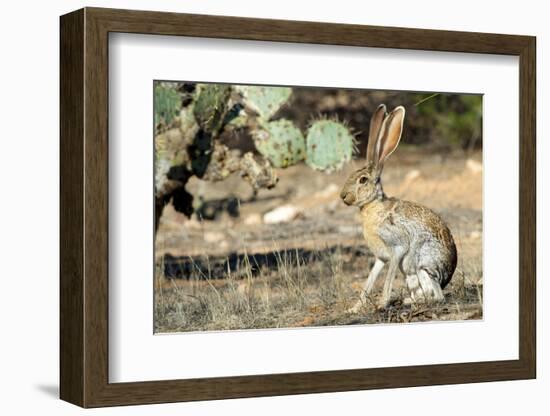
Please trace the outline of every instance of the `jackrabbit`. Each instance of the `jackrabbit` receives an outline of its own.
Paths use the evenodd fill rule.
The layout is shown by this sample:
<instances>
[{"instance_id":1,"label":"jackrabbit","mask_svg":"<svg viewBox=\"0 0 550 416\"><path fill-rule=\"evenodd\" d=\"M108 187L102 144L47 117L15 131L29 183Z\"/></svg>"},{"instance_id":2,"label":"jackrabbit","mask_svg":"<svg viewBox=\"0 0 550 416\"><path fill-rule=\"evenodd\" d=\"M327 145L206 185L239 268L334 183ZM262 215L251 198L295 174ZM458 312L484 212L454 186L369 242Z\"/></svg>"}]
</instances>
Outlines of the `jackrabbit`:
<instances>
[{"instance_id":1,"label":"jackrabbit","mask_svg":"<svg viewBox=\"0 0 550 416\"><path fill-rule=\"evenodd\" d=\"M375 263L369 274L358 302L349 311L356 314L366 301L385 263L389 263L382 295L376 306L384 309L389 303L394 279L399 268L405 276L410 295L404 302L427 303L443 301L444 297L442 290L450 281L455 270L457 262L457 251L452 235L448 227L438 215L426 207L418 204L386 196L382 188L381 175L385 161L396 149L401 138L405 114L405 109L401 106L395 108L391 113L387 114L385 105L381 104L371 118L365 166L351 174L344 185L340 195L346 204L359 207L363 226L363 234L369 248L376 258Z\"/></svg>"}]
</instances>

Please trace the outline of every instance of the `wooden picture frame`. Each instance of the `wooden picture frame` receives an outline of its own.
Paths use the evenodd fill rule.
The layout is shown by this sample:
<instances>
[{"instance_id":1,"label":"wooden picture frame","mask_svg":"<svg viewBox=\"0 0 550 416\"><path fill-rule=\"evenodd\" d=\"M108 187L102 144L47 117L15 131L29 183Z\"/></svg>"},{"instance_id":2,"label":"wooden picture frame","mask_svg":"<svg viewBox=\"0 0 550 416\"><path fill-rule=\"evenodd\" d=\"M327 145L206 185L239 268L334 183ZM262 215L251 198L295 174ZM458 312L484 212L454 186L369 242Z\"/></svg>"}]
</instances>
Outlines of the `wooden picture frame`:
<instances>
[{"instance_id":1,"label":"wooden picture frame","mask_svg":"<svg viewBox=\"0 0 550 416\"><path fill-rule=\"evenodd\" d=\"M60 395L62 399L83 407L91 407L344 391L536 378L536 150L535 146L536 110L536 42L535 37L291 21L91 8L85 8L63 16L60 21L61 105L61 158L60 336ZM109 383L108 374L108 98L108 36L110 32L305 43L506 55L518 56L520 69L519 98L520 141L518 146L520 165L519 206L519 359L515 360L348 370L124 383Z\"/></svg>"}]
</instances>

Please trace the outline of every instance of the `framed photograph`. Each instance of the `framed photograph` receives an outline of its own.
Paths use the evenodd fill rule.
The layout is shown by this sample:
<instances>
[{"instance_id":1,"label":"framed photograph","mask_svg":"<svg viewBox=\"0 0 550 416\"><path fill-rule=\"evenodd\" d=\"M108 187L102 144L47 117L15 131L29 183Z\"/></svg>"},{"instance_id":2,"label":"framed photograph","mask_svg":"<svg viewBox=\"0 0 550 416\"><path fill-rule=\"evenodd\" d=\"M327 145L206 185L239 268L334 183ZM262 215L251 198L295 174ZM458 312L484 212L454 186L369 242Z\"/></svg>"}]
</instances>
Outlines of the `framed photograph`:
<instances>
[{"instance_id":1,"label":"framed photograph","mask_svg":"<svg viewBox=\"0 0 550 416\"><path fill-rule=\"evenodd\" d=\"M83 407L93 407L525 379L536 378L536 261L535 37L91 8L61 16L61 155L60 398Z\"/></svg>"}]
</instances>

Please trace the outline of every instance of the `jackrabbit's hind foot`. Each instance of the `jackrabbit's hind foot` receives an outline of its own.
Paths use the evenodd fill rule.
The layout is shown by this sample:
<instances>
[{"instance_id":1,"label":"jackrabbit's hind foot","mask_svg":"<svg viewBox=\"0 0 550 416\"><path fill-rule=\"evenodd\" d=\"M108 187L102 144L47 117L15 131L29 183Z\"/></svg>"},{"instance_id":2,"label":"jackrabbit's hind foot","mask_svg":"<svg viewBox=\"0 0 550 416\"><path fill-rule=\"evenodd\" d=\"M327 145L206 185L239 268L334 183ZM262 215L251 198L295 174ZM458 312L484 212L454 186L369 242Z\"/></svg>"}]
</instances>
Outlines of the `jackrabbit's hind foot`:
<instances>
[{"instance_id":1,"label":"jackrabbit's hind foot","mask_svg":"<svg viewBox=\"0 0 550 416\"><path fill-rule=\"evenodd\" d=\"M405 306L411 306L415 304L414 300L409 296L402 298L402 305Z\"/></svg>"},{"instance_id":2,"label":"jackrabbit's hind foot","mask_svg":"<svg viewBox=\"0 0 550 416\"><path fill-rule=\"evenodd\" d=\"M440 285L423 270L422 270L416 275L407 275L406 280L410 295L410 301L414 304L418 305L427 304L429 305L444 302L445 298Z\"/></svg>"},{"instance_id":3,"label":"jackrabbit's hind foot","mask_svg":"<svg viewBox=\"0 0 550 416\"><path fill-rule=\"evenodd\" d=\"M412 293L410 297L403 301L404 305L408 301L408 305L415 306L420 306L424 305L427 306L431 306L439 304L444 303L445 299L441 292L441 296L437 293L428 293L419 289L416 292Z\"/></svg>"},{"instance_id":4,"label":"jackrabbit's hind foot","mask_svg":"<svg viewBox=\"0 0 550 416\"><path fill-rule=\"evenodd\" d=\"M377 311L382 311L388 309L392 303L391 298L384 298L383 296L377 301L375 306Z\"/></svg>"}]
</instances>

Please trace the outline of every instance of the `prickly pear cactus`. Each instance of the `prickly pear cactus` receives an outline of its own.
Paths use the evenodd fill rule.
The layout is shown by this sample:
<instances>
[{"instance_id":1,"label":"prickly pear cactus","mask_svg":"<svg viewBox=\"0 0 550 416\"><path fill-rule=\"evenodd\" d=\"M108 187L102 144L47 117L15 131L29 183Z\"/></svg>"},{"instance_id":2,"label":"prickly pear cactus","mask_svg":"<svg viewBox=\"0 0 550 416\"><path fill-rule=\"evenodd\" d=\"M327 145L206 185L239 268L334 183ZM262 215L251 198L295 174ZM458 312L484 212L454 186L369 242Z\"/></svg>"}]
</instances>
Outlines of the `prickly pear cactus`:
<instances>
[{"instance_id":1,"label":"prickly pear cactus","mask_svg":"<svg viewBox=\"0 0 550 416\"><path fill-rule=\"evenodd\" d=\"M181 96L173 89L160 84L156 84L154 89L155 127L161 125L169 125L177 114L178 114L181 108Z\"/></svg>"},{"instance_id":2,"label":"prickly pear cactus","mask_svg":"<svg viewBox=\"0 0 550 416\"><path fill-rule=\"evenodd\" d=\"M177 117L173 121L173 127L156 135L154 142L155 146L155 191L157 196L168 193L175 186L168 178L168 173L172 167L183 166L188 170L191 171L191 162L188 152L188 147L192 144L199 129L199 127L193 115L193 104L182 109Z\"/></svg>"},{"instance_id":3,"label":"prickly pear cactus","mask_svg":"<svg viewBox=\"0 0 550 416\"><path fill-rule=\"evenodd\" d=\"M345 163L350 161L355 147L355 139L353 135L346 126L339 122L332 120L318 120L313 123L308 131L306 140L307 144L307 150L306 163L314 169L323 171L328 173L340 169Z\"/></svg>"},{"instance_id":4,"label":"prickly pear cactus","mask_svg":"<svg viewBox=\"0 0 550 416\"><path fill-rule=\"evenodd\" d=\"M259 117L268 120L289 100L293 89L285 87L250 86L238 86L237 90L242 94L245 105L257 113Z\"/></svg>"},{"instance_id":5,"label":"prickly pear cactus","mask_svg":"<svg viewBox=\"0 0 550 416\"><path fill-rule=\"evenodd\" d=\"M193 111L195 118L199 125L203 130L213 134L218 133L222 126L222 123L226 114L229 109L229 100L231 93L231 86L223 84L201 84L198 92Z\"/></svg>"},{"instance_id":6,"label":"prickly pear cactus","mask_svg":"<svg viewBox=\"0 0 550 416\"><path fill-rule=\"evenodd\" d=\"M222 84L204 84L199 88L197 97L193 109L194 116L200 128L188 150L190 156L192 171L197 177L202 178L206 172L211 159L215 138L222 129L224 120L229 108L229 100L231 93L231 86Z\"/></svg>"},{"instance_id":7,"label":"prickly pear cactus","mask_svg":"<svg viewBox=\"0 0 550 416\"><path fill-rule=\"evenodd\" d=\"M320 120L313 123L309 129L305 138L302 132L292 121L285 119L271 120L275 115L290 99L293 89L284 87L233 86L221 84L195 84L191 86L181 83L155 83L155 226L158 227L160 216L165 205L171 201L176 210L190 216L193 212L193 196L186 191L185 186L190 178L194 176L207 181L221 181L237 171L251 186L255 193L262 188L270 189L276 185L278 179L274 168L285 168L305 159L308 165L315 169L328 172L338 169L351 158L354 147L354 137L345 125L333 120ZM253 141L259 155L251 152L243 154L237 149L231 149L225 145L223 135L231 132L248 135Z\"/></svg>"},{"instance_id":8,"label":"prickly pear cactus","mask_svg":"<svg viewBox=\"0 0 550 416\"><path fill-rule=\"evenodd\" d=\"M281 168L285 168L298 162L304 159L306 154L305 140L300 130L290 121L285 119L281 119L276 121L262 123L258 129L252 131L255 146L259 153L271 162L274 167Z\"/></svg>"}]
</instances>

